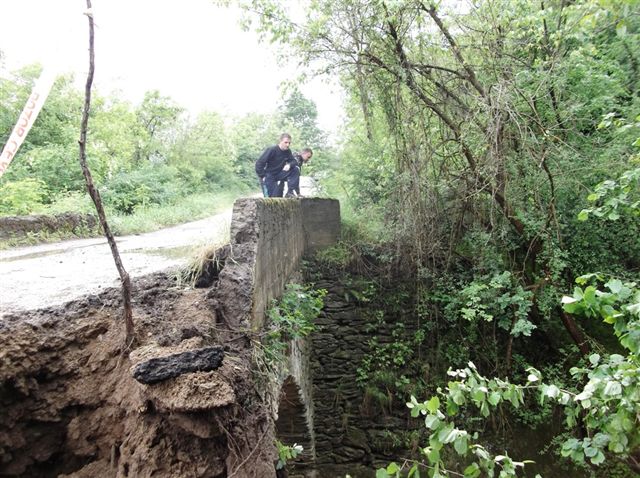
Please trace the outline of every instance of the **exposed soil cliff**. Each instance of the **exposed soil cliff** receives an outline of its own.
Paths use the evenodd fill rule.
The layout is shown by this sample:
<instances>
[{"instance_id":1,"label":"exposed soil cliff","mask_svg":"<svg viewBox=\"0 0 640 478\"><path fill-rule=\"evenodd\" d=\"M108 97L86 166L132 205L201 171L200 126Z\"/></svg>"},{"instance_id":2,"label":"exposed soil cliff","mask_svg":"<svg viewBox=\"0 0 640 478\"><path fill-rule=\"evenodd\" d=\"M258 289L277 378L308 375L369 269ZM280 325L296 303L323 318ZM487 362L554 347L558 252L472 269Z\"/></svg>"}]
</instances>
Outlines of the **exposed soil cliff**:
<instances>
[{"instance_id":1,"label":"exposed soil cliff","mask_svg":"<svg viewBox=\"0 0 640 478\"><path fill-rule=\"evenodd\" d=\"M216 370L189 373L151 385L141 384L132 377L132 368L143 360L218 344L224 328L216 319L210 290L178 287L170 275L160 274L144 278L135 284L134 303L137 343L133 350L124 352L119 290L113 290L56 308L5 317L0 324L0 476L70 477L181 476L197 477L274 476L272 426L253 390L248 353L243 336L233 341L227 336L223 364Z\"/></svg>"}]
</instances>

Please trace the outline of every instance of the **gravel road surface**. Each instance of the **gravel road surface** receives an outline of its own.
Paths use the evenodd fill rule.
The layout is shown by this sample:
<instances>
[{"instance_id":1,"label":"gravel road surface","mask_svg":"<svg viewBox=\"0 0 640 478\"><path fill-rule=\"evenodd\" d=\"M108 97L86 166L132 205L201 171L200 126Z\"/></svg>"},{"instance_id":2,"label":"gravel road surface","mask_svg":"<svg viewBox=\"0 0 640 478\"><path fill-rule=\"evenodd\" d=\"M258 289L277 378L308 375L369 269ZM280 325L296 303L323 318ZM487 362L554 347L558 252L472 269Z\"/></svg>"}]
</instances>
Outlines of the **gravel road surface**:
<instances>
[{"instance_id":1,"label":"gravel road surface","mask_svg":"<svg viewBox=\"0 0 640 478\"><path fill-rule=\"evenodd\" d=\"M6 313L17 310L31 310L60 304L107 288L120 286L120 279L109 247L105 238L96 238L64 241L59 243L17 248L0 252L0 317ZM149 233L115 238L124 266L131 278L185 264L203 246L228 241L231 210L223 213L201 220Z\"/></svg>"}]
</instances>

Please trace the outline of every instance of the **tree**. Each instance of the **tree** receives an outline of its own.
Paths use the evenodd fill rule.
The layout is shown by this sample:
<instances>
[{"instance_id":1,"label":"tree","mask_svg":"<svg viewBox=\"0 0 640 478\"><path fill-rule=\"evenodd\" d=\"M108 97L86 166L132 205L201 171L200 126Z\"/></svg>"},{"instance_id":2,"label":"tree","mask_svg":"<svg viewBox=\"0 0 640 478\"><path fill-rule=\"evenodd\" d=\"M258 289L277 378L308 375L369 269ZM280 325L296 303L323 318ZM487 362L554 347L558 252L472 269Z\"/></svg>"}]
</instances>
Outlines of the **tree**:
<instances>
[{"instance_id":1,"label":"tree","mask_svg":"<svg viewBox=\"0 0 640 478\"><path fill-rule=\"evenodd\" d=\"M73 76L64 75L57 78L46 102L33 127L0 184L19 183L26 184L31 180L43 185L37 198L32 196L30 201L22 201L23 206L28 206L23 212L34 212L44 203L51 203L60 192L82 190L82 174L74 166L76 155L76 141L75 132L80 118L81 104L81 97L73 85ZM20 113L23 104L30 93L34 79L39 76L41 68L36 64L13 73L12 80L4 79L0 80L1 118L2 143L7 139ZM5 192L10 190L3 186Z\"/></svg>"},{"instance_id":2,"label":"tree","mask_svg":"<svg viewBox=\"0 0 640 478\"><path fill-rule=\"evenodd\" d=\"M256 161L264 149L276 143L279 136L282 132L282 126L275 115L270 115L253 113L249 113L238 119L234 122L230 130L230 140L233 146L235 152L234 157L234 170L236 175L246 184L257 185L257 179L254 166Z\"/></svg>"},{"instance_id":3,"label":"tree","mask_svg":"<svg viewBox=\"0 0 640 478\"><path fill-rule=\"evenodd\" d=\"M91 104L91 92L95 67L94 32L94 21L91 0L86 0L89 31L89 67L85 87L84 103L80 126L79 151L79 161L89 195L94 203L99 217L100 223L109 244L122 284L123 312L123 320L125 324L125 330L124 351L128 351L135 341L131 302L131 284L129 275L124 268L120 257L115 239L108 224L99 192L94 186L90 169L87 164L86 155L87 135Z\"/></svg>"},{"instance_id":4,"label":"tree","mask_svg":"<svg viewBox=\"0 0 640 478\"><path fill-rule=\"evenodd\" d=\"M158 162L167 160L169 146L175 139L179 117L184 110L173 101L170 97L161 95L159 91L153 90L145 93L144 99L135 112L143 133L139 135L136 157L137 161L153 161Z\"/></svg>"},{"instance_id":5,"label":"tree","mask_svg":"<svg viewBox=\"0 0 640 478\"><path fill-rule=\"evenodd\" d=\"M575 279L578 285L571 296L565 296L562 300L564 310L570 314L593 320L599 319L612 326L613 332L626 356L616 353L602 355L595 353L589 356L587 365L573 367L570 372L575 381L575 388L567 389L555 383L543 383L541 373L530 367L527 383L523 385L510 384L508 379L488 378L480 374L471 361L465 369L449 370L448 374L453 377L444 390L438 389L439 394L421 403L413 396L408 404L412 417L425 416L425 426L430 430L429 445L424 452L432 476L448 475L441 453L445 446L452 445L458 455L467 456L472 453L474 461L464 471L464 477L475 477L500 469L500 477L517 476L517 472L526 462L518 462L506 455L492 455L465 430L457 428L451 418L460 414L463 409L476 408L485 419L498 411L500 406L509 405L517 409L523 405L525 393L538 393L540 402L551 401L563 408L565 413L565 425L574 436L563 441L560 454L580 464L588 463L597 466L605 462L607 458L624 462L633 472L640 473L640 365L640 284L612 278L607 281L599 274L589 274ZM603 216L608 212L609 220L618 220L620 216L613 203L605 200L601 210L595 214ZM386 477L399 473L403 467L393 464L380 471L377 476ZM640 208L640 201L625 205L625 214L637 215ZM636 180L623 195L640 193L640 179ZM419 463L404 463L416 471L423 465ZM596 191L603 189L598 185Z\"/></svg>"},{"instance_id":6,"label":"tree","mask_svg":"<svg viewBox=\"0 0 640 478\"><path fill-rule=\"evenodd\" d=\"M119 172L132 170L136 165L135 159L140 137L145 137L145 132L137 121L137 117L130 103L119 98L113 94L107 98L96 94L93 100L92 109L91 135L88 147L93 171L98 173L98 177L102 180L108 180Z\"/></svg>"},{"instance_id":7,"label":"tree","mask_svg":"<svg viewBox=\"0 0 640 478\"><path fill-rule=\"evenodd\" d=\"M300 133L300 137L295 139L297 144L305 147L318 148L322 148L326 140L325 136L318 126L317 121L317 107L315 103L303 95L298 88L294 88L291 92L285 99L279 109L283 117L285 124L289 123L295 127Z\"/></svg>"},{"instance_id":8,"label":"tree","mask_svg":"<svg viewBox=\"0 0 640 478\"><path fill-rule=\"evenodd\" d=\"M217 113L207 112L199 115L194 123L186 124L172 148L169 163L175 166L187 183L196 187L202 187L209 189L227 184L236 180L234 174L233 149L228 137L223 118Z\"/></svg>"},{"instance_id":9,"label":"tree","mask_svg":"<svg viewBox=\"0 0 640 478\"><path fill-rule=\"evenodd\" d=\"M352 139L363 145L359 159L373 172L369 187L363 186L360 170L353 175L358 187L351 189L354 196L366 196L383 185L375 202L383 202L389 229L396 231L395 241L401 245L405 266L414 272L435 262L450 265L466 261L467 268L480 276L493 272L482 268L488 252L502 262L491 267L512 272L525 289L535 291L531 317L537 324L552 319L562 324L584 354L588 352L583 332L571 318L541 305L539 298L563 287L565 275L580 275L567 270L567 263L559 260L571 238L563 235L574 219L572 208L585 182L595 183L607 169L621 170L622 161L588 140L600 118L613 103L621 111L628 112L633 99L637 59L624 45L637 45L637 21L628 2L576 2L552 1L539 3L498 0L479 2L467 10L419 0L362 3L325 0L311 3L305 26L290 24L282 3L264 0L252 8L260 14L261 30L290 45L293 54L320 70L339 73L360 109L365 135ZM472 237L488 230L489 243L473 243ZM625 38L615 32L627 24ZM555 323L539 328L553 333Z\"/></svg>"}]
</instances>

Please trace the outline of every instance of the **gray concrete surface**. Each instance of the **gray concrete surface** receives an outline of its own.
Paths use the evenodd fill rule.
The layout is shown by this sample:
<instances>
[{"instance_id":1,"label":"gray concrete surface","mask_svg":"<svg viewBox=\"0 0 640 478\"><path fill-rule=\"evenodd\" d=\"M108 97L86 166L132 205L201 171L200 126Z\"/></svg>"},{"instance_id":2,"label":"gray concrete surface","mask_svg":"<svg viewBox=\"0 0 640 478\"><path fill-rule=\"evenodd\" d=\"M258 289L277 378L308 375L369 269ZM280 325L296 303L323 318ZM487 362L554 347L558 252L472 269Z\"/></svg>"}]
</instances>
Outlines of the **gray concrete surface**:
<instances>
[{"instance_id":1,"label":"gray concrete surface","mask_svg":"<svg viewBox=\"0 0 640 478\"><path fill-rule=\"evenodd\" d=\"M74 299L120 285L120 279L109 247L105 238L93 238L67 241L0 251L0 317L8 312L16 310L31 310L54 305L59 305ZM116 241L125 268L132 278L185 264L204 246L228 241L231 210L223 213L201 220L145 234L118 237Z\"/></svg>"}]
</instances>

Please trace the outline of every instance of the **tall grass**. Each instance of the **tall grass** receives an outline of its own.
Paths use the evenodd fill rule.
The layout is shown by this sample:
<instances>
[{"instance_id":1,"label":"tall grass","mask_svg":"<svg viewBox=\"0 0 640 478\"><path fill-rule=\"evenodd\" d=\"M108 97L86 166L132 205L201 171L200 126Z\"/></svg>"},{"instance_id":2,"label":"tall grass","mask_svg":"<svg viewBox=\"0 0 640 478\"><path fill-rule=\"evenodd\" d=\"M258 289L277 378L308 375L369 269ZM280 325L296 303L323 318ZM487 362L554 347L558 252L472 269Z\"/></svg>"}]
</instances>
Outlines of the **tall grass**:
<instances>
[{"instance_id":1,"label":"tall grass","mask_svg":"<svg viewBox=\"0 0 640 478\"><path fill-rule=\"evenodd\" d=\"M234 201L243 194L236 190L213 193L198 193L183 197L177 204L150 206L136 209L132 215L114 215L107 219L116 235L124 235L155 231L164 227L175 225L200 219L217 214L231 207Z\"/></svg>"}]
</instances>

